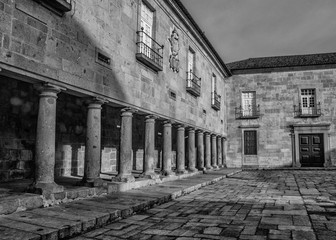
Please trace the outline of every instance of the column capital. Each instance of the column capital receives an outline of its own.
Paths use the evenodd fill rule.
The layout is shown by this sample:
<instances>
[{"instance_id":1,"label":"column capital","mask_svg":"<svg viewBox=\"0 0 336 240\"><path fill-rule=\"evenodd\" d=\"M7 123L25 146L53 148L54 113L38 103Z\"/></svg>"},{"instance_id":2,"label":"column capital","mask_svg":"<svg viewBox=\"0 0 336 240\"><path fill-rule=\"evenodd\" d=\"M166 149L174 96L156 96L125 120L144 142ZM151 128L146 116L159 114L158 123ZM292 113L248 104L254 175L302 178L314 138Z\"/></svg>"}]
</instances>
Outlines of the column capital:
<instances>
[{"instance_id":1,"label":"column capital","mask_svg":"<svg viewBox=\"0 0 336 240\"><path fill-rule=\"evenodd\" d=\"M34 88L38 90L40 92L40 96L45 96L56 97L58 93L67 89L50 83L37 83L39 84L34 84Z\"/></svg>"},{"instance_id":2,"label":"column capital","mask_svg":"<svg viewBox=\"0 0 336 240\"><path fill-rule=\"evenodd\" d=\"M127 107L122 109L121 110L121 116L124 117L124 116L128 116L132 117L133 113L136 113L137 111L137 110Z\"/></svg>"},{"instance_id":3,"label":"column capital","mask_svg":"<svg viewBox=\"0 0 336 240\"><path fill-rule=\"evenodd\" d=\"M167 119L163 120L163 122L164 126L165 124L169 124L173 125L176 123L174 121L169 119Z\"/></svg>"},{"instance_id":4,"label":"column capital","mask_svg":"<svg viewBox=\"0 0 336 240\"><path fill-rule=\"evenodd\" d=\"M198 134L200 134L203 133L201 134L206 133L201 129L197 129L196 132Z\"/></svg>"},{"instance_id":5,"label":"column capital","mask_svg":"<svg viewBox=\"0 0 336 240\"><path fill-rule=\"evenodd\" d=\"M176 128L181 129L181 128L185 129L186 128L184 124L175 123L174 126L176 126Z\"/></svg>"},{"instance_id":6,"label":"column capital","mask_svg":"<svg viewBox=\"0 0 336 240\"><path fill-rule=\"evenodd\" d=\"M204 135L209 136L210 136L211 133L207 131L206 132L205 130Z\"/></svg>"},{"instance_id":7,"label":"column capital","mask_svg":"<svg viewBox=\"0 0 336 240\"><path fill-rule=\"evenodd\" d=\"M97 104L101 105L108 102L106 99L99 97L89 97L89 99L88 97L86 101L87 103L88 104Z\"/></svg>"},{"instance_id":8,"label":"column capital","mask_svg":"<svg viewBox=\"0 0 336 240\"><path fill-rule=\"evenodd\" d=\"M147 120L151 120L151 119L155 120L159 118L158 117L154 115L146 115L145 118Z\"/></svg>"},{"instance_id":9,"label":"column capital","mask_svg":"<svg viewBox=\"0 0 336 240\"><path fill-rule=\"evenodd\" d=\"M190 132L195 132L195 128L193 127L187 127L187 130Z\"/></svg>"}]
</instances>

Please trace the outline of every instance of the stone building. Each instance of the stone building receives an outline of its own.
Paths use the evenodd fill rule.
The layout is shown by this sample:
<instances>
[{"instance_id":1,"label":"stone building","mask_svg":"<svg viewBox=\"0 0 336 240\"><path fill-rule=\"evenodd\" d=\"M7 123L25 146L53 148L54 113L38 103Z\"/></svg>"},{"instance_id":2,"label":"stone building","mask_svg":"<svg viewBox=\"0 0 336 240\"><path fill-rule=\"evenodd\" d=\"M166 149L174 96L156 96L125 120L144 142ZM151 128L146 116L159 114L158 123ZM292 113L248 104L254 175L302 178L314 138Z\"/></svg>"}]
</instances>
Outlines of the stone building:
<instances>
[{"instance_id":1,"label":"stone building","mask_svg":"<svg viewBox=\"0 0 336 240\"><path fill-rule=\"evenodd\" d=\"M61 176L79 176L85 185L100 185L102 173L108 181L134 182L134 172L142 173L141 177L156 179L160 170L163 175L182 174L224 165L226 131L227 127L224 79L230 76L230 72L205 36L179 0L106 0L102 1L90 0L83 1L75 0L0 0L0 164L0 182L22 179L34 179L31 190L62 192L64 187L54 182Z\"/></svg>"},{"instance_id":2,"label":"stone building","mask_svg":"<svg viewBox=\"0 0 336 240\"><path fill-rule=\"evenodd\" d=\"M226 89L227 93L228 115L228 132L227 167L262 168L289 167L336 167L336 99L335 95L336 89L336 53L326 53L322 54L253 58L227 64L234 76L227 79Z\"/></svg>"}]
</instances>

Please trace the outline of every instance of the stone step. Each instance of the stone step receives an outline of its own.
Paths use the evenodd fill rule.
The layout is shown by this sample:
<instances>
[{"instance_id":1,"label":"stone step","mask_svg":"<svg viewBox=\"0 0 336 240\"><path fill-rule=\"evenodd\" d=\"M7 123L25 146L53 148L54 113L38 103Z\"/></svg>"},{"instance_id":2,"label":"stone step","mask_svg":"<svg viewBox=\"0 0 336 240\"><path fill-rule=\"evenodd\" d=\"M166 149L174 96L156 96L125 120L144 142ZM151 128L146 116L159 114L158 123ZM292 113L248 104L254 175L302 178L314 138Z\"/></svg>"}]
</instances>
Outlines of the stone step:
<instances>
[{"instance_id":1,"label":"stone step","mask_svg":"<svg viewBox=\"0 0 336 240\"><path fill-rule=\"evenodd\" d=\"M39 208L5 215L0 217L0 239L18 239L22 240L49 239L60 239L72 237L93 229L101 227L118 219L127 217L136 213L164 203L205 186L213 183L240 171L240 169L220 169L215 171L210 171L206 174L199 174L169 182L164 182L159 184L122 192L113 193L108 195L95 196L90 199L78 200L46 208Z\"/></svg>"}]
</instances>

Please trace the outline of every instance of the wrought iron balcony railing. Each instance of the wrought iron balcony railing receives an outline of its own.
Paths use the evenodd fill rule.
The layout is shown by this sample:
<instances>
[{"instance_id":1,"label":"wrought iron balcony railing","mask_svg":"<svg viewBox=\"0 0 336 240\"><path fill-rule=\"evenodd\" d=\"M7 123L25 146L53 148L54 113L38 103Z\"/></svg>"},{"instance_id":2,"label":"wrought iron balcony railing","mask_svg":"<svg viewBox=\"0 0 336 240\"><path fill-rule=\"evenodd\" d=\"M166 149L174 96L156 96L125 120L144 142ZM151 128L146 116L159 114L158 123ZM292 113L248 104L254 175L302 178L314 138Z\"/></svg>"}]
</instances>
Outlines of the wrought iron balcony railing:
<instances>
[{"instance_id":1,"label":"wrought iron balcony railing","mask_svg":"<svg viewBox=\"0 0 336 240\"><path fill-rule=\"evenodd\" d=\"M216 93L218 92L214 91L211 94L211 101L212 105L211 105L213 109L218 110L220 110L221 100L221 96Z\"/></svg>"},{"instance_id":2,"label":"wrought iron balcony railing","mask_svg":"<svg viewBox=\"0 0 336 240\"><path fill-rule=\"evenodd\" d=\"M255 119L260 117L260 105L250 105L246 106L240 106L235 108L235 113L236 119Z\"/></svg>"},{"instance_id":3,"label":"wrought iron balcony railing","mask_svg":"<svg viewBox=\"0 0 336 240\"><path fill-rule=\"evenodd\" d=\"M200 96L201 88L201 78L199 78L190 70L191 71L187 72L187 84L186 88L187 92L188 92L193 95L197 97Z\"/></svg>"},{"instance_id":4,"label":"wrought iron balcony railing","mask_svg":"<svg viewBox=\"0 0 336 240\"><path fill-rule=\"evenodd\" d=\"M319 103L314 107L302 107L302 105L294 105L294 113L295 117L307 118L310 117L318 117L322 115L321 110L321 104Z\"/></svg>"},{"instance_id":5,"label":"wrought iron balcony railing","mask_svg":"<svg viewBox=\"0 0 336 240\"><path fill-rule=\"evenodd\" d=\"M163 46L156 42L156 41L143 31L142 27L141 30L136 32L138 37L137 46L137 50L136 57L139 61L152 68L153 70L158 71L162 71L163 67Z\"/></svg>"}]
</instances>

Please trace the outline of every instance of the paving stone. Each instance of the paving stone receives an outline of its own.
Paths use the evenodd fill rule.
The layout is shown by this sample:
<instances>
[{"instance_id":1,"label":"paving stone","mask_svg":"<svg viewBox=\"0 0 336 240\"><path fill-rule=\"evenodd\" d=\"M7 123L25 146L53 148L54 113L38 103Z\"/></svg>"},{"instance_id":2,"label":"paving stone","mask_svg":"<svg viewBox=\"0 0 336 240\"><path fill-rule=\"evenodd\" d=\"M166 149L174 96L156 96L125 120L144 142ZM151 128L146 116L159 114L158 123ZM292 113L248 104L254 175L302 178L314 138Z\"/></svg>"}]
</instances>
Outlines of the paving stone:
<instances>
[{"instance_id":1,"label":"paving stone","mask_svg":"<svg viewBox=\"0 0 336 240\"><path fill-rule=\"evenodd\" d=\"M203 232L204 234L219 235L222 231L223 229L222 228L214 227L207 227L209 228L205 228Z\"/></svg>"},{"instance_id":2,"label":"paving stone","mask_svg":"<svg viewBox=\"0 0 336 240\"><path fill-rule=\"evenodd\" d=\"M24 231L22 231L15 229L0 226L0 239L3 240L39 240L41 236L40 235Z\"/></svg>"},{"instance_id":3,"label":"paving stone","mask_svg":"<svg viewBox=\"0 0 336 240\"><path fill-rule=\"evenodd\" d=\"M189 182L187 178L173 183L165 183L168 190L161 187L149 187L111 195L104 197L95 198L81 202L77 201L51 208L43 214L44 209L38 209L35 213L46 218L53 217L71 222L78 220L82 222L86 220L91 224L94 218L97 226L103 227L84 234L82 238L93 239L201 239L277 239L294 240L298 239L321 240L325 239L332 240L336 238L336 202L330 198L330 193L336 193L336 171L319 172L313 171L280 171L244 171L221 180L211 185L207 185L187 195L182 196L166 203L174 190L186 188L192 189L193 185L197 188L202 185L202 181L211 179L210 174L203 179L201 174ZM37 229L32 227L33 223L21 221L21 225L17 224L16 226L19 231L24 231L25 227L35 235ZM45 226L43 231L52 230L51 226ZM0 217L0 226L11 228L3 224ZM62 210L61 214L55 213L57 209ZM125 219L120 219L123 210ZM16 220L10 219L15 223L11 225L15 225Z\"/></svg>"},{"instance_id":4,"label":"paving stone","mask_svg":"<svg viewBox=\"0 0 336 240\"><path fill-rule=\"evenodd\" d=\"M294 231L292 232L293 240L316 240L316 237L314 233L313 232L301 231Z\"/></svg>"}]
</instances>

